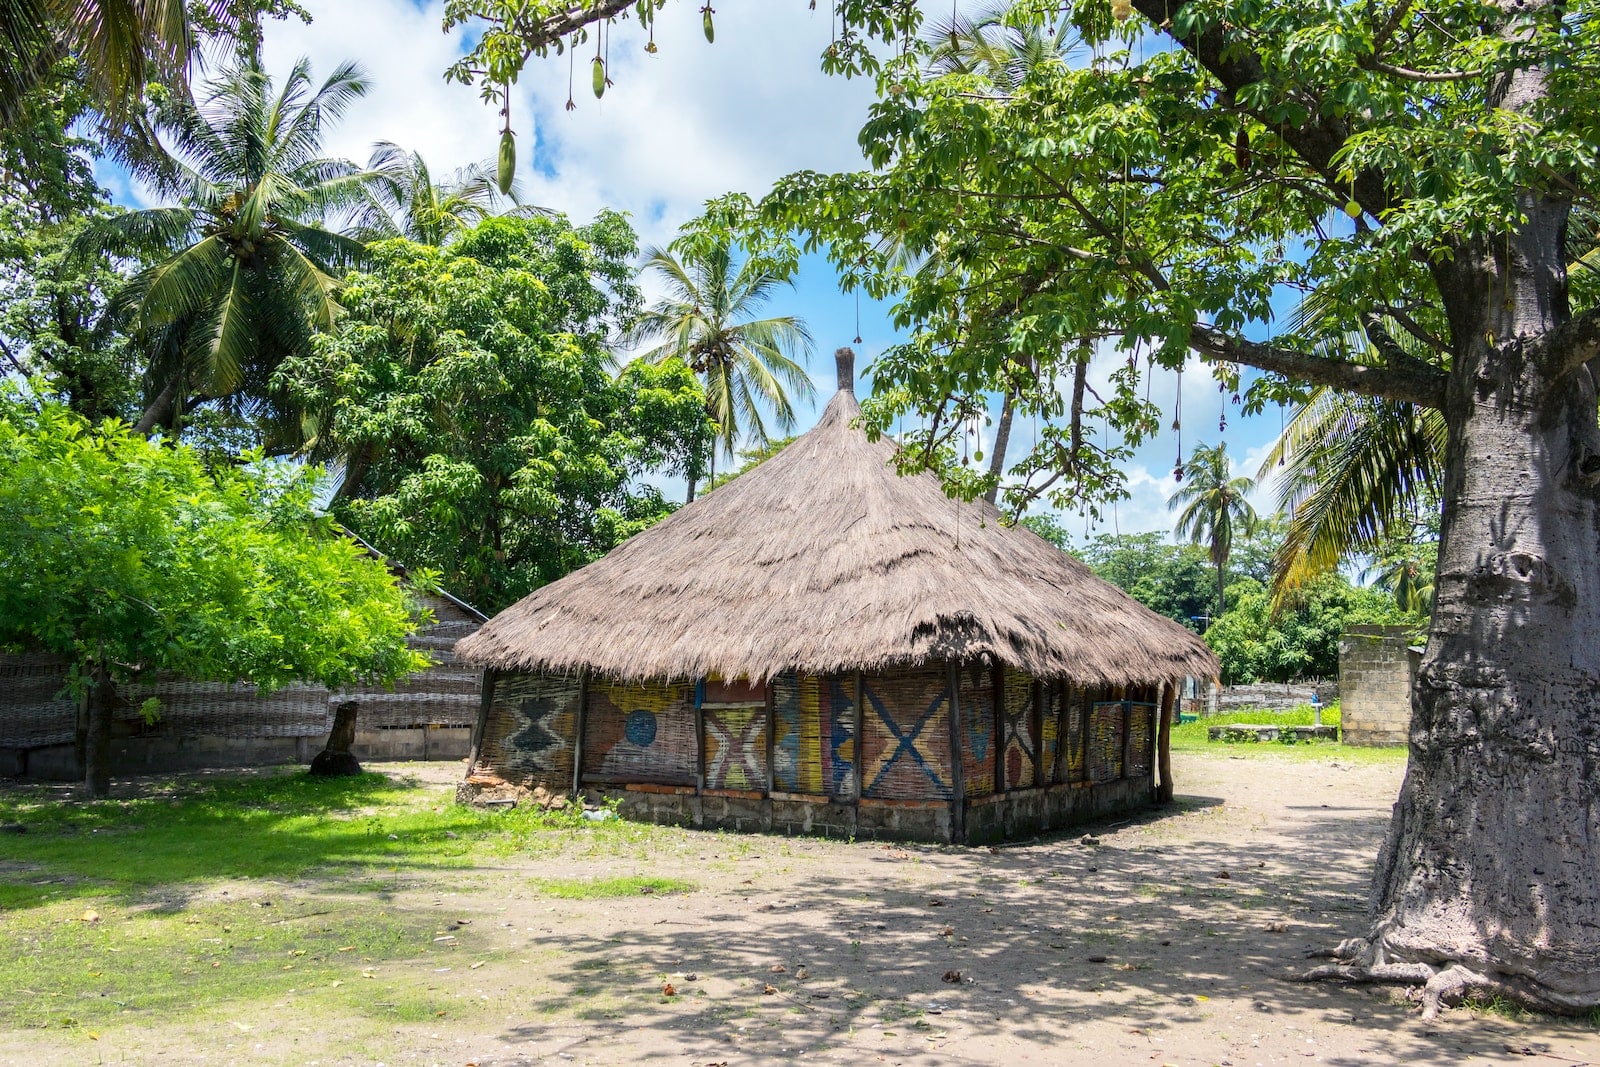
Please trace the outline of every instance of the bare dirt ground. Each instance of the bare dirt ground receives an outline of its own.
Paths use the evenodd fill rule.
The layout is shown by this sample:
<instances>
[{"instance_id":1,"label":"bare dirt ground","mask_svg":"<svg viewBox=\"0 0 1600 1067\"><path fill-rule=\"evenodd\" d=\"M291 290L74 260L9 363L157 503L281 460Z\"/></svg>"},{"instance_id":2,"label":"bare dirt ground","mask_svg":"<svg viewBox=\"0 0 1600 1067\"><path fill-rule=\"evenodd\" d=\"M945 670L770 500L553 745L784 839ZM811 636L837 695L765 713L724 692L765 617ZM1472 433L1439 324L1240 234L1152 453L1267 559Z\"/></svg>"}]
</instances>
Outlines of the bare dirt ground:
<instances>
[{"instance_id":1,"label":"bare dirt ground","mask_svg":"<svg viewBox=\"0 0 1600 1067\"><path fill-rule=\"evenodd\" d=\"M941 848L660 830L603 855L583 844L406 881L352 901L310 881L269 887L287 906L366 907L452 931L419 958L375 963L365 975L371 998L445 1005L398 1019L331 1009L290 995L224 1012L130 1022L94 1037L0 1027L0 1063L323 1064L475 1064L482 1067L541 1064L1098 1064L1230 1065L1407 1063L1412 1065L1600 1062L1600 1037L1591 1023L1456 1008L1428 1025L1399 991L1285 982L1310 950L1361 932L1369 869L1403 770L1402 762L1209 753L1177 755L1180 805L1144 819L992 849ZM553 897L538 881L624 875L683 879L693 891L595 899ZM457 765L411 765L383 768L451 788ZM234 893L262 890L260 883L232 883Z\"/></svg>"}]
</instances>

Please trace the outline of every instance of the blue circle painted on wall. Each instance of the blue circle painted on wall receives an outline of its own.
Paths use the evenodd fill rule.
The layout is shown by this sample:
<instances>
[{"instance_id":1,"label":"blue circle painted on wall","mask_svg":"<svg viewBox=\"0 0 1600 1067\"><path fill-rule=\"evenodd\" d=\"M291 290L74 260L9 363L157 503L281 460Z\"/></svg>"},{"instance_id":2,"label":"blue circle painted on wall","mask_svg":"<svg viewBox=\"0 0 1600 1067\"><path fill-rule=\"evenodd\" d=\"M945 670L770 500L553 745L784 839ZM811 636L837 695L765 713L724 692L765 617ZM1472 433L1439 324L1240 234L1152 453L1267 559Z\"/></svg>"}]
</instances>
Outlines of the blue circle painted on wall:
<instances>
[{"instance_id":1,"label":"blue circle painted on wall","mask_svg":"<svg viewBox=\"0 0 1600 1067\"><path fill-rule=\"evenodd\" d=\"M631 712L625 720L624 735L629 742L642 747L650 745L655 740L657 729L656 716L651 711L641 709Z\"/></svg>"}]
</instances>

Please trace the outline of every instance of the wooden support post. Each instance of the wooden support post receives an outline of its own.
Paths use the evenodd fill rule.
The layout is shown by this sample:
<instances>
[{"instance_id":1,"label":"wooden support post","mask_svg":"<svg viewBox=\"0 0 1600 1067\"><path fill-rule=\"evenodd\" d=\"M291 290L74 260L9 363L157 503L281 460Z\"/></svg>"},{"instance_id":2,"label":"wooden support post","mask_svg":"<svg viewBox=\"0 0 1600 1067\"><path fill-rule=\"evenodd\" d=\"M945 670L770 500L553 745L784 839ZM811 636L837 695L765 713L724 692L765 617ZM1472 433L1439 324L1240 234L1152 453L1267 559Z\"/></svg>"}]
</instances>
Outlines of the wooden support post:
<instances>
[{"instance_id":1,"label":"wooden support post","mask_svg":"<svg viewBox=\"0 0 1600 1067\"><path fill-rule=\"evenodd\" d=\"M1177 688L1176 680L1165 684L1160 706L1159 728L1157 739L1157 759L1159 779L1155 792L1156 803L1170 803L1174 797L1171 756L1171 732Z\"/></svg>"},{"instance_id":2,"label":"wooden support post","mask_svg":"<svg viewBox=\"0 0 1600 1067\"><path fill-rule=\"evenodd\" d=\"M775 676L767 680L765 708L766 721L765 744L765 792L769 798L774 790L775 772L774 764L775 748L775 691L777 678Z\"/></svg>"},{"instance_id":3,"label":"wooden support post","mask_svg":"<svg viewBox=\"0 0 1600 1067\"><path fill-rule=\"evenodd\" d=\"M481 754L487 722L492 704L495 676L494 672L486 669L482 674L480 708L473 733L467 766L468 776L475 772L477 763Z\"/></svg>"},{"instance_id":4,"label":"wooden support post","mask_svg":"<svg viewBox=\"0 0 1600 1067\"><path fill-rule=\"evenodd\" d=\"M966 800L965 795L959 688L960 684L960 667L952 660L947 669L950 709L950 734L952 750L951 778L952 782L951 817L953 843L963 843L965 839L965 820Z\"/></svg>"},{"instance_id":5,"label":"wooden support post","mask_svg":"<svg viewBox=\"0 0 1600 1067\"><path fill-rule=\"evenodd\" d=\"M992 792L998 794L1008 791L1005 754L1008 746L1009 717L1005 705L1004 669L997 660L992 667L990 680L992 704L993 738L992 745L994 775Z\"/></svg>"},{"instance_id":6,"label":"wooden support post","mask_svg":"<svg viewBox=\"0 0 1600 1067\"><path fill-rule=\"evenodd\" d=\"M1092 777L1090 765L1091 730L1093 723L1093 707L1097 690L1084 689L1079 702L1079 713L1081 720L1080 745L1081 749L1080 772L1082 781L1090 781Z\"/></svg>"},{"instance_id":7,"label":"wooden support post","mask_svg":"<svg viewBox=\"0 0 1600 1067\"><path fill-rule=\"evenodd\" d=\"M703 704L706 682L702 679L696 683L693 695L696 750L696 776L695 787L697 795L703 793L705 786L705 728Z\"/></svg>"},{"instance_id":8,"label":"wooden support post","mask_svg":"<svg viewBox=\"0 0 1600 1067\"><path fill-rule=\"evenodd\" d=\"M852 750L852 768L855 802L858 808L864 786L863 748L865 711L864 707L865 691L863 672L857 670L855 674L855 699Z\"/></svg>"},{"instance_id":9,"label":"wooden support post","mask_svg":"<svg viewBox=\"0 0 1600 1067\"><path fill-rule=\"evenodd\" d=\"M1054 705L1053 712L1057 718L1057 750L1052 773L1052 783L1063 783L1069 780L1067 769L1070 764L1069 753L1070 738L1069 727L1070 702L1073 689L1071 683L1062 681L1054 684Z\"/></svg>"},{"instance_id":10,"label":"wooden support post","mask_svg":"<svg viewBox=\"0 0 1600 1067\"><path fill-rule=\"evenodd\" d=\"M1124 695L1122 701L1122 738L1121 773L1119 777L1126 778L1130 777L1132 746L1132 692L1124 688Z\"/></svg>"},{"instance_id":11,"label":"wooden support post","mask_svg":"<svg viewBox=\"0 0 1600 1067\"><path fill-rule=\"evenodd\" d=\"M579 669L579 687L573 751L572 794L575 798L581 793L585 738L587 718L588 674L586 669Z\"/></svg>"},{"instance_id":12,"label":"wooden support post","mask_svg":"<svg viewBox=\"0 0 1600 1067\"><path fill-rule=\"evenodd\" d=\"M1043 732L1044 715L1043 706L1044 685L1035 678L1032 683L1029 727L1033 738L1034 760L1034 788L1041 788L1047 783L1046 770L1044 763L1045 754Z\"/></svg>"}]
</instances>

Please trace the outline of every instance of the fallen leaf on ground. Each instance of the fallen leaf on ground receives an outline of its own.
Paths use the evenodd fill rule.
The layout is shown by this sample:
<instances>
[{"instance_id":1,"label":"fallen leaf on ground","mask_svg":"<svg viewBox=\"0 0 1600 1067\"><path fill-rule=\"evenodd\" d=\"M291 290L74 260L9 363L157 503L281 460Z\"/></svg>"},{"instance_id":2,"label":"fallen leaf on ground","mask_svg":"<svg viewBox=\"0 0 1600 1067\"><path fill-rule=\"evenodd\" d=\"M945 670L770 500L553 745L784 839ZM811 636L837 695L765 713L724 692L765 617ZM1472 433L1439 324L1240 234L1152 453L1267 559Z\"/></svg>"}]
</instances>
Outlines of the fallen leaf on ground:
<instances>
[{"instance_id":1,"label":"fallen leaf on ground","mask_svg":"<svg viewBox=\"0 0 1600 1067\"><path fill-rule=\"evenodd\" d=\"M98 912L93 909L86 909L81 916L81 921L88 923L94 923L99 921L101 917Z\"/></svg>"},{"instance_id":2,"label":"fallen leaf on ground","mask_svg":"<svg viewBox=\"0 0 1600 1067\"><path fill-rule=\"evenodd\" d=\"M673 997L677 995L676 987L672 983L668 982L663 984L661 992L664 997Z\"/></svg>"},{"instance_id":3,"label":"fallen leaf on ground","mask_svg":"<svg viewBox=\"0 0 1600 1067\"><path fill-rule=\"evenodd\" d=\"M949 983L958 983L962 981L962 973L958 970L947 970L942 977L942 981Z\"/></svg>"},{"instance_id":4,"label":"fallen leaf on ground","mask_svg":"<svg viewBox=\"0 0 1600 1067\"><path fill-rule=\"evenodd\" d=\"M948 937L954 935L954 930L952 926L947 925L940 928L939 933L940 936Z\"/></svg>"},{"instance_id":5,"label":"fallen leaf on ground","mask_svg":"<svg viewBox=\"0 0 1600 1067\"><path fill-rule=\"evenodd\" d=\"M772 984L765 984L763 990L763 995L772 995L777 993L778 991Z\"/></svg>"},{"instance_id":6,"label":"fallen leaf on ground","mask_svg":"<svg viewBox=\"0 0 1600 1067\"><path fill-rule=\"evenodd\" d=\"M769 969L769 973L786 973L787 969L782 963L772 965Z\"/></svg>"},{"instance_id":7,"label":"fallen leaf on ground","mask_svg":"<svg viewBox=\"0 0 1600 1067\"><path fill-rule=\"evenodd\" d=\"M808 976L808 972L806 966L801 966L796 969L795 976L797 980L805 980Z\"/></svg>"}]
</instances>

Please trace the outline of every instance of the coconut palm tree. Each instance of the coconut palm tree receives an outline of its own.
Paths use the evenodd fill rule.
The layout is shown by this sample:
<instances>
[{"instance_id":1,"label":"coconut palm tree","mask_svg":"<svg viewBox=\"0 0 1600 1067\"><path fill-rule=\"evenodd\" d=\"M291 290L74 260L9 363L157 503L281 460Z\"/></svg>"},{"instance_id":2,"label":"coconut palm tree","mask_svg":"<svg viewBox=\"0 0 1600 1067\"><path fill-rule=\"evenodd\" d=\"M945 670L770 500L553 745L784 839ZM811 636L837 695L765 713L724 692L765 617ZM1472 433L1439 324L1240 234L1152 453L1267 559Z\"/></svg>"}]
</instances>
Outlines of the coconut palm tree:
<instances>
[{"instance_id":1,"label":"coconut palm tree","mask_svg":"<svg viewBox=\"0 0 1600 1067\"><path fill-rule=\"evenodd\" d=\"M549 214L548 209L521 204L515 186L509 197L502 197L489 166L475 163L457 171L449 180L435 183L431 170L419 152L407 151L392 142L378 142L369 159L368 201L356 214L353 233L365 241L402 237L417 243L440 247L478 222L500 212L502 198L510 201L510 215Z\"/></svg>"},{"instance_id":2,"label":"coconut palm tree","mask_svg":"<svg viewBox=\"0 0 1600 1067\"><path fill-rule=\"evenodd\" d=\"M144 432L173 424L193 398L214 398L261 415L268 406L271 372L287 354L307 351L313 331L328 328L339 313L336 275L360 259L362 243L323 227L329 212L349 211L362 200L368 175L351 163L320 154L323 131L366 91L366 79L356 66L346 63L314 89L308 61L301 58L278 89L253 59L224 71L199 100L184 96L158 116L157 125L171 158L148 168L147 178L178 204L114 215L85 230L79 244L139 258L146 263L112 304L135 333L151 341L152 358L147 377L148 406L137 426Z\"/></svg>"},{"instance_id":3,"label":"coconut palm tree","mask_svg":"<svg viewBox=\"0 0 1600 1067\"><path fill-rule=\"evenodd\" d=\"M1438 410L1317 388L1296 412L1263 462L1257 478L1277 477L1278 508L1292 516L1286 537L1274 562L1274 598L1280 602L1309 580L1332 570L1351 555L1384 556L1389 546L1412 541L1423 511L1435 507L1446 436L1444 418ZM1414 559L1397 559L1381 569L1391 577L1398 603L1421 606L1431 598L1420 584Z\"/></svg>"},{"instance_id":4,"label":"coconut palm tree","mask_svg":"<svg viewBox=\"0 0 1600 1067\"><path fill-rule=\"evenodd\" d=\"M810 400L815 391L800 361L808 359L814 342L804 322L795 316L753 318L785 280L758 256L737 260L731 242L724 238L703 246L684 246L681 257L669 249L648 249L643 272L654 272L666 285L666 294L639 315L625 335L629 343L661 342L639 356L656 363L680 357L702 378L708 411L719 432L712 448L712 472L718 444L731 458L742 435L758 448L771 440L761 409L770 408L775 425L786 433L796 426L792 395ZM694 499L696 478L689 478L688 499Z\"/></svg>"},{"instance_id":5,"label":"coconut palm tree","mask_svg":"<svg viewBox=\"0 0 1600 1067\"><path fill-rule=\"evenodd\" d=\"M139 101L149 81L180 86L188 67L193 41L185 0L5 0L0 3L0 123L10 125L19 118L25 96L45 82L57 61L70 53L80 60L96 106L106 113L125 113ZM207 6L220 19L228 5L215 0Z\"/></svg>"},{"instance_id":6,"label":"coconut palm tree","mask_svg":"<svg viewBox=\"0 0 1600 1067\"><path fill-rule=\"evenodd\" d=\"M1224 593L1226 569L1235 533L1248 534L1257 522L1257 514L1245 497L1255 484L1248 476L1233 477L1225 442L1215 446L1197 444L1187 465L1189 481L1169 498L1169 510L1181 509L1174 533L1208 549L1208 554L1217 572L1216 616L1220 617L1225 611Z\"/></svg>"}]
</instances>

